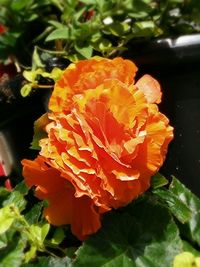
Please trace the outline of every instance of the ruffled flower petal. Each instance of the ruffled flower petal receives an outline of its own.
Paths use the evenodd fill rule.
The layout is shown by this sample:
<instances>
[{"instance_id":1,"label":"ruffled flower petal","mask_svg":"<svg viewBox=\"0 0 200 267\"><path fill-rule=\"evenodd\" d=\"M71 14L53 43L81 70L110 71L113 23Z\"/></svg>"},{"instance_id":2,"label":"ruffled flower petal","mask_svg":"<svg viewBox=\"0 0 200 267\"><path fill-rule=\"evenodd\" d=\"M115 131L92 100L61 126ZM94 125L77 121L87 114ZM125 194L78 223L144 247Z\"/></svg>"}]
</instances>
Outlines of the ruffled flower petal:
<instances>
[{"instance_id":1,"label":"ruffled flower petal","mask_svg":"<svg viewBox=\"0 0 200 267\"><path fill-rule=\"evenodd\" d=\"M44 215L48 221L52 224L57 225L72 224L72 231L80 240L84 240L87 236L97 231L101 227L100 220L100 214L95 208L93 201L89 198L84 196L79 198L75 197L75 191L73 187L67 180L62 178L59 171L49 166L45 163L45 159L40 156L33 161L29 160L23 160L22 163L24 167L23 170L23 174L25 178L25 182L29 187L36 186L35 192L37 197L42 200L48 200L48 207L44 211Z\"/></svg>"},{"instance_id":2,"label":"ruffled flower petal","mask_svg":"<svg viewBox=\"0 0 200 267\"><path fill-rule=\"evenodd\" d=\"M137 81L136 86L137 87L143 92L146 98L149 103L155 103L160 104L162 95L160 85L157 80L154 79L154 78L147 74L144 75L144 76Z\"/></svg>"},{"instance_id":3,"label":"ruffled flower petal","mask_svg":"<svg viewBox=\"0 0 200 267\"><path fill-rule=\"evenodd\" d=\"M104 80L109 79L116 79L127 85L134 83L134 78L137 72L137 68L133 62L120 58L116 58L112 60L97 57L89 60L84 60L80 61L75 64L71 64L65 71L63 75L60 80L56 84L53 93L49 102L49 109L55 112L61 112L64 110L66 111L70 109L72 98L75 94L80 94L89 89L96 89Z\"/></svg>"},{"instance_id":4,"label":"ruffled flower petal","mask_svg":"<svg viewBox=\"0 0 200 267\"><path fill-rule=\"evenodd\" d=\"M23 160L24 169L23 173L27 186L36 186L36 194L39 199L48 199L49 205L44 212L45 217L53 224L57 225L64 224L71 224L72 232L81 240L100 229L100 219L103 213L107 212L114 208L125 206L149 188L151 176L155 174L163 164L167 151L168 146L173 137L173 128L169 125L169 121L159 110L155 103L160 102L161 96L160 86L157 81L148 75L143 76L135 85L134 80L137 68L131 61L120 58L112 59L93 58L89 60L84 60L69 66L65 71L61 79L57 82L49 103L50 112L48 114L49 123L46 127L47 137L40 140L40 156L33 161Z\"/></svg>"}]
</instances>

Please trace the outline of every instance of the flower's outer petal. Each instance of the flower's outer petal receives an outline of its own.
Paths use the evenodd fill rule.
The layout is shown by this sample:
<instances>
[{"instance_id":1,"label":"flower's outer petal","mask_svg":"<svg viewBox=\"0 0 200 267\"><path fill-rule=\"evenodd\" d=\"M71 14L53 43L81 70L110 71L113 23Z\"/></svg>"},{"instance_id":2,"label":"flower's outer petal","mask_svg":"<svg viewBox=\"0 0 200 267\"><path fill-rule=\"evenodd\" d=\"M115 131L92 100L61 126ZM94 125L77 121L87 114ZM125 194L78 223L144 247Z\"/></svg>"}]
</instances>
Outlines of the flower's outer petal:
<instances>
[{"instance_id":1,"label":"flower's outer petal","mask_svg":"<svg viewBox=\"0 0 200 267\"><path fill-rule=\"evenodd\" d=\"M101 226L100 219L100 215L98 211L96 206L95 206L93 201L89 198L85 196L84 196L80 198L74 198L73 215L73 219L71 225L72 233L74 233L80 240L84 240L87 236L92 234L96 232Z\"/></svg>"},{"instance_id":2,"label":"flower's outer petal","mask_svg":"<svg viewBox=\"0 0 200 267\"><path fill-rule=\"evenodd\" d=\"M157 104L161 102L161 98L162 94L161 92L160 85L157 80L150 76L151 75L146 74L136 82L136 87L143 92L149 103L157 103Z\"/></svg>"},{"instance_id":3,"label":"flower's outer petal","mask_svg":"<svg viewBox=\"0 0 200 267\"><path fill-rule=\"evenodd\" d=\"M173 127L169 126L169 121L162 113L158 112L158 109L156 105L152 104L149 108L149 115L147 120L145 129L147 133L144 141L140 148L136 157L133 162L133 166L137 166L140 171L140 180L144 187L148 188L149 186L151 176L155 174L163 164L166 156L168 146L170 142L173 138Z\"/></svg>"},{"instance_id":4,"label":"flower's outer petal","mask_svg":"<svg viewBox=\"0 0 200 267\"><path fill-rule=\"evenodd\" d=\"M101 227L100 220L100 215L97 208L92 200L86 196L78 198L74 196L75 192L74 187L67 180L62 178L59 172L54 168L48 167L45 162L43 157L40 156L33 161L24 159L22 163L24 167L23 170L23 176L25 177L25 181L28 187L36 186L36 195L39 199L43 200L44 199L48 201L48 207L44 211L44 215L49 222L54 225L58 225L71 224L73 234L77 236L80 240L84 240L87 236L97 231Z\"/></svg>"}]
</instances>

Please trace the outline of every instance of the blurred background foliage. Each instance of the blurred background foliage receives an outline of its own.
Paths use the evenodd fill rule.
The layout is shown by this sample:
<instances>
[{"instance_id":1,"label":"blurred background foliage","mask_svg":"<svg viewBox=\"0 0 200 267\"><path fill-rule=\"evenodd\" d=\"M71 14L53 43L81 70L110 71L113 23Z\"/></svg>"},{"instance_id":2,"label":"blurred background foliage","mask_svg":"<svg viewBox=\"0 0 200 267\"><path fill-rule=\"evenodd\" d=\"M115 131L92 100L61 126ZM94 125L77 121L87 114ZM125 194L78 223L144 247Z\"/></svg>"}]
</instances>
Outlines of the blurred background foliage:
<instances>
[{"instance_id":1,"label":"blurred background foliage","mask_svg":"<svg viewBox=\"0 0 200 267\"><path fill-rule=\"evenodd\" d=\"M99 0L42 0L0 0L1 11L0 14L0 61L4 63L10 58L20 65L30 66L33 55L38 67L42 67L42 61L50 57L60 55L73 61L77 59L88 58L95 54L110 57L116 55L120 51L126 49L126 44L142 38L175 37L181 34L195 33L200 31L200 0Z\"/></svg>"}]
</instances>

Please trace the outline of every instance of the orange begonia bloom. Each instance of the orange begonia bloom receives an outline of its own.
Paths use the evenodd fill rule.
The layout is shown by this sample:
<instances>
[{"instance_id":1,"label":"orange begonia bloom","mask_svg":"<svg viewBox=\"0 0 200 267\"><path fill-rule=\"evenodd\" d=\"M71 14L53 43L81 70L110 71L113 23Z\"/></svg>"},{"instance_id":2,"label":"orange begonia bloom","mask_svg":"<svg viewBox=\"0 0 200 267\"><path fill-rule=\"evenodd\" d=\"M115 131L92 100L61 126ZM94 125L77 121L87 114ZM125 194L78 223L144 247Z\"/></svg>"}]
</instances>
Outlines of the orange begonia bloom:
<instances>
[{"instance_id":1,"label":"orange begonia bloom","mask_svg":"<svg viewBox=\"0 0 200 267\"><path fill-rule=\"evenodd\" d=\"M36 194L39 199L48 199L49 205L44 212L45 216L49 222L56 225L71 224L72 231L78 238L82 240L92 233L96 232L100 227L100 220L102 214L114 208L125 206L149 188L151 176L159 170L166 156L168 144L173 139L173 128L169 125L169 121L163 114L159 112L158 107L155 103L159 103L161 99L161 93L159 83L149 75L145 75L135 84L134 79L137 68L131 61L120 58L112 59L93 58L93 59L81 61L68 67L61 78L56 84L48 106L51 111L48 115L51 122L46 127L48 137L40 140L41 151L39 157L33 161L27 160L22 161L24 166L23 175L28 186L36 185Z\"/></svg>"},{"instance_id":2,"label":"orange begonia bloom","mask_svg":"<svg viewBox=\"0 0 200 267\"><path fill-rule=\"evenodd\" d=\"M104 80L109 79L116 79L128 86L132 84L137 71L137 68L134 63L128 60L124 60L121 58L116 58L112 60L101 58L93 58L89 60L84 60L80 61L75 64L71 64L65 71L63 75L60 80L56 84L53 93L49 102L49 109L54 112L65 112L69 111L74 101L73 98L74 95L82 94L85 90L98 88L97 86L101 85Z\"/></svg>"}]
</instances>

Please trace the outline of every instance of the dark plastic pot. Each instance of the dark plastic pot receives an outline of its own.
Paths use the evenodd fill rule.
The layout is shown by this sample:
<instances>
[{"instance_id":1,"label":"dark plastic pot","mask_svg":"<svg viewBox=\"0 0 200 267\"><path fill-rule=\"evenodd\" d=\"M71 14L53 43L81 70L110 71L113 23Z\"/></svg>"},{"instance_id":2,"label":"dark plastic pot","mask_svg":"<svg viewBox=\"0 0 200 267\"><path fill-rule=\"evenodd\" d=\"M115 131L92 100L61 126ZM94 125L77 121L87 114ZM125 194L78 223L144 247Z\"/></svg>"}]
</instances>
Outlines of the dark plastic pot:
<instances>
[{"instance_id":1,"label":"dark plastic pot","mask_svg":"<svg viewBox=\"0 0 200 267\"><path fill-rule=\"evenodd\" d=\"M175 129L175 137L173 142L171 143L166 162L160 172L168 176L174 175L178 178L195 193L200 197L200 34L182 36L175 39L165 39L157 40L152 42L134 43L129 46L127 51L122 56L133 60L138 66L140 71L139 75L146 73L150 74L160 81L163 91L163 99L160 108L170 119L171 123Z\"/></svg>"}]
</instances>

